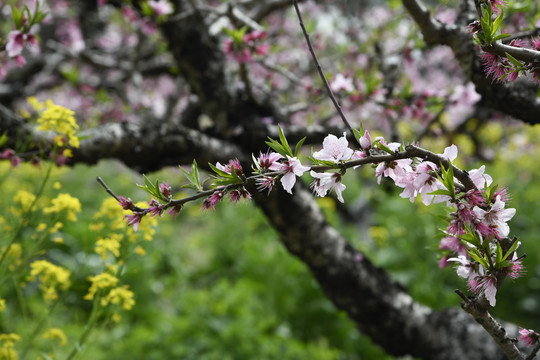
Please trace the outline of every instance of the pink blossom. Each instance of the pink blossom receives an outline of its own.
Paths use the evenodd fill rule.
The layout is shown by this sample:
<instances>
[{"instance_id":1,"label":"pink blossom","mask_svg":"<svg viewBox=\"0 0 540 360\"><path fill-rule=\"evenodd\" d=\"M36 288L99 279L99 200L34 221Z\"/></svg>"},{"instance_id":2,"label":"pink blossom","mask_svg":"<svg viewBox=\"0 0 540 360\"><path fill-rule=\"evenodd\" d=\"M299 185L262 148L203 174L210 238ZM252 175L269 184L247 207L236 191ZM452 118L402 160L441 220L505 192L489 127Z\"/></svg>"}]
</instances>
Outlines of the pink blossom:
<instances>
[{"instance_id":1,"label":"pink blossom","mask_svg":"<svg viewBox=\"0 0 540 360\"><path fill-rule=\"evenodd\" d=\"M63 21L62 25L57 29L57 35L62 44L68 48L73 54L79 54L84 50L86 46L81 29L79 22L72 19L67 21Z\"/></svg>"},{"instance_id":2,"label":"pink blossom","mask_svg":"<svg viewBox=\"0 0 540 360\"><path fill-rule=\"evenodd\" d=\"M540 37L538 37L530 39L531 43L535 50L540 50Z\"/></svg>"},{"instance_id":3,"label":"pink blossom","mask_svg":"<svg viewBox=\"0 0 540 360\"><path fill-rule=\"evenodd\" d=\"M275 184L275 177L263 176L262 178L258 178L256 181L257 186L257 190L262 191L266 190L267 188L268 192L267 194L268 196Z\"/></svg>"},{"instance_id":4,"label":"pink blossom","mask_svg":"<svg viewBox=\"0 0 540 360\"><path fill-rule=\"evenodd\" d=\"M466 257L463 255L459 255L458 257L450 258L448 259L449 263L451 261L459 263L457 267L456 271L458 275L459 276L466 279L470 279L475 277L478 275L476 271L476 267L475 263L471 261Z\"/></svg>"},{"instance_id":5,"label":"pink blossom","mask_svg":"<svg viewBox=\"0 0 540 360\"><path fill-rule=\"evenodd\" d=\"M458 153L458 149L456 145L452 144L451 146L445 148L445 149L442 155L441 156L442 158L447 160L451 162L455 160L457 157Z\"/></svg>"},{"instance_id":6,"label":"pink blossom","mask_svg":"<svg viewBox=\"0 0 540 360\"><path fill-rule=\"evenodd\" d=\"M366 152L362 151L355 150L352 155L351 160L358 160L367 158ZM353 169L356 169L361 166L359 165L355 166L354 165Z\"/></svg>"},{"instance_id":7,"label":"pink blossom","mask_svg":"<svg viewBox=\"0 0 540 360\"><path fill-rule=\"evenodd\" d=\"M6 50L9 57L13 58L19 55L22 51L24 47L25 35L18 30L13 30L8 33L8 39L6 45Z\"/></svg>"},{"instance_id":8,"label":"pink blossom","mask_svg":"<svg viewBox=\"0 0 540 360\"><path fill-rule=\"evenodd\" d=\"M132 200L123 196L118 196L118 200L120 204L124 210L130 210L134 208L134 204Z\"/></svg>"},{"instance_id":9,"label":"pink blossom","mask_svg":"<svg viewBox=\"0 0 540 360\"><path fill-rule=\"evenodd\" d=\"M219 201L221 201L224 195L223 191L219 190L216 190L216 191L206 198L203 203L201 207L201 210L210 210L210 213L214 211L216 206Z\"/></svg>"},{"instance_id":10,"label":"pink blossom","mask_svg":"<svg viewBox=\"0 0 540 360\"><path fill-rule=\"evenodd\" d=\"M476 20L472 22L467 26L467 31L472 34L474 34L482 30L480 22L477 20Z\"/></svg>"},{"instance_id":11,"label":"pink blossom","mask_svg":"<svg viewBox=\"0 0 540 360\"><path fill-rule=\"evenodd\" d=\"M20 163L24 160L21 157L15 156L13 157L12 157L11 161L11 165L12 167L16 167L20 165Z\"/></svg>"},{"instance_id":12,"label":"pink blossom","mask_svg":"<svg viewBox=\"0 0 540 360\"><path fill-rule=\"evenodd\" d=\"M229 174L231 174L231 172L234 168L235 173L240 177L243 173L242 167L238 159L232 159L234 160L230 160L228 164L224 165L223 166L220 162L216 163L216 168Z\"/></svg>"},{"instance_id":13,"label":"pink blossom","mask_svg":"<svg viewBox=\"0 0 540 360\"><path fill-rule=\"evenodd\" d=\"M523 276L525 273L525 268L523 264L522 263L522 258L517 258L517 256L514 252L514 258L515 259L511 260L512 265L504 269L506 270L507 276L513 279L516 279Z\"/></svg>"},{"instance_id":14,"label":"pink blossom","mask_svg":"<svg viewBox=\"0 0 540 360\"><path fill-rule=\"evenodd\" d=\"M171 4L166 0L157 1L153 0L148 1L148 5L152 8L156 15L160 16L161 15L168 15L172 13L173 9L172 4Z\"/></svg>"},{"instance_id":15,"label":"pink blossom","mask_svg":"<svg viewBox=\"0 0 540 360\"><path fill-rule=\"evenodd\" d=\"M350 92L354 91L354 88L352 79L348 77L343 76L341 73L338 73L334 79L330 82L330 89L334 92L339 92L341 91Z\"/></svg>"},{"instance_id":16,"label":"pink blossom","mask_svg":"<svg viewBox=\"0 0 540 360\"><path fill-rule=\"evenodd\" d=\"M456 203L457 211L451 214L453 218L452 218L447 229L447 233L455 236L459 236L466 233L465 226L467 224L471 225L475 221L476 217L474 213L470 208L460 202L458 205Z\"/></svg>"},{"instance_id":17,"label":"pink blossom","mask_svg":"<svg viewBox=\"0 0 540 360\"><path fill-rule=\"evenodd\" d=\"M283 158L283 156L278 153L274 152L268 152L264 154L262 153L261 152L257 160L259 165L262 170L266 170L270 169L275 162Z\"/></svg>"},{"instance_id":18,"label":"pink blossom","mask_svg":"<svg viewBox=\"0 0 540 360\"><path fill-rule=\"evenodd\" d=\"M129 6L123 6L122 9L122 13L129 21L134 22L138 20L138 17L134 10Z\"/></svg>"},{"instance_id":19,"label":"pink blossom","mask_svg":"<svg viewBox=\"0 0 540 360\"><path fill-rule=\"evenodd\" d=\"M415 185L415 181L417 177L417 172L408 172L403 176L399 177L394 183L399 187L404 188L403 192L400 195L400 197L405 198L409 198L410 201L413 202L418 193L417 187Z\"/></svg>"},{"instance_id":20,"label":"pink blossom","mask_svg":"<svg viewBox=\"0 0 540 360\"><path fill-rule=\"evenodd\" d=\"M500 196L497 196L495 202L492 206L488 211L484 210L477 206L473 208L474 213L481 222L490 227L495 229L495 233L496 237L500 239L508 237L510 229L506 222L513 218L516 212L514 208L505 209L505 202L501 201Z\"/></svg>"},{"instance_id":21,"label":"pink blossom","mask_svg":"<svg viewBox=\"0 0 540 360\"><path fill-rule=\"evenodd\" d=\"M0 154L0 158L3 159L10 159L15 155L15 151L12 149L9 148L5 150Z\"/></svg>"},{"instance_id":22,"label":"pink blossom","mask_svg":"<svg viewBox=\"0 0 540 360\"><path fill-rule=\"evenodd\" d=\"M469 172L469 176L471 180L477 188L482 189L484 189L490 186L493 180L491 176L487 174L483 173L485 172L485 165L483 165L478 169L474 169L470 171Z\"/></svg>"},{"instance_id":23,"label":"pink blossom","mask_svg":"<svg viewBox=\"0 0 540 360\"><path fill-rule=\"evenodd\" d=\"M270 50L270 45L268 44L260 44L255 47L255 51L257 55L262 55L260 56L268 55Z\"/></svg>"},{"instance_id":24,"label":"pink blossom","mask_svg":"<svg viewBox=\"0 0 540 360\"><path fill-rule=\"evenodd\" d=\"M160 202L155 199L151 199L151 200L149 203L150 208L148 210L148 214L149 212L150 216L155 216L157 215L162 216L164 210L164 206L159 203Z\"/></svg>"},{"instance_id":25,"label":"pink blossom","mask_svg":"<svg viewBox=\"0 0 540 360\"><path fill-rule=\"evenodd\" d=\"M14 59L16 63L19 67L23 67L26 63L26 59L21 55L16 55Z\"/></svg>"},{"instance_id":26,"label":"pink blossom","mask_svg":"<svg viewBox=\"0 0 540 360\"><path fill-rule=\"evenodd\" d=\"M416 171L418 175L414 181L414 185L417 189L418 193L422 195L422 201L425 205L429 205L433 201L436 203L448 200L448 196L432 195L431 193L437 190L445 189L444 185L441 182L434 174L438 169L438 165L437 167L433 162L426 161L419 164Z\"/></svg>"},{"instance_id":27,"label":"pink blossom","mask_svg":"<svg viewBox=\"0 0 540 360\"><path fill-rule=\"evenodd\" d=\"M489 4L490 3L493 13L497 15L500 14L501 10L499 7L505 7L506 5L506 0L488 0Z\"/></svg>"},{"instance_id":28,"label":"pink blossom","mask_svg":"<svg viewBox=\"0 0 540 360\"><path fill-rule=\"evenodd\" d=\"M465 256L467 253L466 248L463 244L457 237L453 236L446 236L441 239L439 247L442 250L449 250L460 255L461 255Z\"/></svg>"},{"instance_id":29,"label":"pink blossom","mask_svg":"<svg viewBox=\"0 0 540 360\"><path fill-rule=\"evenodd\" d=\"M141 221L143 214L138 212L137 212L132 215L125 215L124 218L126 219L127 223L129 226L133 226L133 230L136 231L137 231Z\"/></svg>"},{"instance_id":30,"label":"pink blossom","mask_svg":"<svg viewBox=\"0 0 540 360\"><path fill-rule=\"evenodd\" d=\"M172 190L170 185L166 182L165 183L161 183L159 186L159 188L161 192L166 198L170 198L172 194L171 193Z\"/></svg>"},{"instance_id":31,"label":"pink blossom","mask_svg":"<svg viewBox=\"0 0 540 360\"><path fill-rule=\"evenodd\" d=\"M376 168L375 172L379 185L383 175L390 178L395 181L399 178L406 176L407 173L412 172L411 164L413 160L409 159L403 159L387 162L379 163ZM398 182L402 182L399 179Z\"/></svg>"},{"instance_id":32,"label":"pink blossom","mask_svg":"<svg viewBox=\"0 0 540 360\"><path fill-rule=\"evenodd\" d=\"M483 196L481 191L476 189L473 189L468 191L463 195L462 199L472 208L475 206L483 206L485 202L485 200ZM501 196L501 200L505 202L506 202L508 198L503 196ZM495 194L501 195L498 190Z\"/></svg>"},{"instance_id":33,"label":"pink blossom","mask_svg":"<svg viewBox=\"0 0 540 360\"><path fill-rule=\"evenodd\" d=\"M363 150L368 150L370 149L372 144L371 137L368 131L366 129L364 135L360 137L359 141L361 146Z\"/></svg>"},{"instance_id":34,"label":"pink blossom","mask_svg":"<svg viewBox=\"0 0 540 360\"><path fill-rule=\"evenodd\" d=\"M346 138L346 132L344 135L338 139L336 136L331 134L325 137L323 141L323 149L314 153L313 156L316 159L326 161L331 161L335 163L346 160L349 160L353 154L353 150L348 147L348 142Z\"/></svg>"},{"instance_id":35,"label":"pink blossom","mask_svg":"<svg viewBox=\"0 0 540 360\"><path fill-rule=\"evenodd\" d=\"M519 331L520 336L519 340L523 342L527 346L531 347L537 345L540 339L540 334L539 334L533 330L529 329L529 330L522 328Z\"/></svg>"},{"instance_id":36,"label":"pink blossom","mask_svg":"<svg viewBox=\"0 0 540 360\"><path fill-rule=\"evenodd\" d=\"M282 186L288 193L292 194L292 189L296 181L296 176L300 176L311 168L302 165L300 161L295 157L291 157L287 155L287 160L282 163L274 163L270 168L270 170L276 170L281 172L284 174L281 179Z\"/></svg>"},{"instance_id":37,"label":"pink blossom","mask_svg":"<svg viewBox=\"0 0 540 360\"><path fill-rule=\"evenodd\" d=\"M250 200L251 198L251 194L244 188L240 189L235 189L228 193L227 196L229 197L230 201L236 204L242 199Z\"/></svg>"},{"instance_id":38,"label":"pink blossom","mask_svg":"<svg viewBox=\"0 0 540 360\"><path fill-rule=\"evenodd\" d=\"M444 268L449 265L448 261L449 257L449 255L447 255L443 257L439 260L438 266L439 264L439 268Z\"/></svg>"},{"instance_id":39,"label":"pink blossom","mask_svg":"<svg viewBox=\"0 0 540 360\"><path fill-rule=\"evenodd\" d=\"M483 276L478 276L473 279L470 279L468 284L470 288L474 293L478 295L478 294L483 293L485 297L493 308L496 304L496 298L495 298L497 290L496 282L496 278L492 275L485 275Z\"/></svg>"},{"instance_id":40,"label":"pink blossom","mask_svg":"<svg viewBox=\"0 0 540 360\"><path fill-rule=\"evenodd\" d=\"M176 205L172 207L167 211L167 215L168 214L174 218L178 216L179 213L180 215L180 210L182 210L182 205Z\"/></svg>"},{"instance_id":41,"label":"pink blossom","mask_svg":"<svg viewBox=\"0 0 540 360\"><path fill-rule=\"evenodd\" d=\"M317 194L318 196L322 197L326 196L327 192L332 189L335 191L339 201L344 204L344 201L342 195L342 191L346 189L346 187L341 181L341 175L338 173L317 173L314 171L310 171L311 176L315 178L315 180L312 185L313 189Z\"/></svg>"}]
</instances>

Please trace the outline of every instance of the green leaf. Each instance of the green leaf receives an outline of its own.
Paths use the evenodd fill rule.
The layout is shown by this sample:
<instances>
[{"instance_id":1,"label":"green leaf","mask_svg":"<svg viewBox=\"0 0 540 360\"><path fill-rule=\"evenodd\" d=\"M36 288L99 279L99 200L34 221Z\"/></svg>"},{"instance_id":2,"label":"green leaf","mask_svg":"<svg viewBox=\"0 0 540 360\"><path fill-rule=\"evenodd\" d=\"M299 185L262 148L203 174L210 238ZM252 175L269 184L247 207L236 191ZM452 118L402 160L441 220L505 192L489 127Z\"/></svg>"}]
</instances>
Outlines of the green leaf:
<instances>
[{"instance_id":1,"label":"green leaf","mask_svg":"<svg viewBox=\"0 0 540 360\"><path fill-rule=\"evenodd\" d=\"M502 258L502 260L506 260L511 254L515 252L515 251L519 245L519 241L517 239L512 245L510 248Z\"/></svg>"},{"instance_id":2,"label":"green leaf","mask_svg":"<svg viewBox=\"0 0 540 360\"><path fill-rule=\"evenodd\" d=\"M148 189L153 191L155 194L156 190L156 189L153 184L146 175L143 174L143 179L145 184Z\"/></svg>"},{"instance_id":3,"label":"green leaf","mask_svg":"<svg viewBox=\"0 0 540 360\"><path fill-rule=\"evenodd\" d=\"M7 136L7 131L5 131L0 137L0 147L4 146L4 144L6 144L8 139Z\"/></svg>"},{"instance_id":4,"label":"green leaf","mask_svg":"<svg viewBox=\"0 0 540 360\"><path fill-rule=\"evenodd\" d=\"M524 65L522 63L511 55L509 53L505 52L505 55L510 62L515 66L519 68L520 68Z\"/></svg>"},{"instance_id":5,"label":"green leaf","mask_svg":"<svg viewBox=\"0 0 540 360\"><path fill-rule=\"evenodd\" d=\"M363 135L362 128L360 131L356 129L353 128L353 133L356 140L359 145L360 145L360 139Z\"/></svg>"},{"instance_id":6,"label":"green leaf","mask_svg":"<svg viewBox=\"0 0 540 360\"><path fill-rule=\"evenodd\" d=\"M432 192L428 193L428 195L444 195L451 196L451 192L447 190L440 189Z\"/></svg>"},{"instance_id":7,"label":"green leaf","mask_svg":"<svg viewBox=\"0 0 540 360\"><path fill-rule=\"evenodd\" d=\"M146 186L137 184L137 186L150 194L150 195L155 196L156 196L154 192Z\"/></svg>"},{"instance_id":8,"label":"green leaf","mask_svg":"<svg viewBox=\"0 0 540 360\"><path fill-rule=\"evenodd\" d=\"M491 40L493 41L497 41L511 36L512 35L507 33L503 33L501 34L500 34L496 36Z\"/></svg>"},{"instance_id":9,"label":"green leaf","mask_svg":"<svg viewBox=\"0 0 540 360\"><path fill-rule=\"evenodd\" d=\"M194 158L192 165L192 172L191 172L193 180L194 185L199 189L202 189L202 187L200 183L200 179L199 175L198 166L196 161Z\"/></svg>"},{"instance_id":10,"label":"green leaf","mask_svg":"<svg viewBox=\"0 0 540 360\"><path fill-rule=\"evenodd\" d=\"M289 155L283 146L278 142L277 141L270 138L269 137L270 141L266 141L266 144L275 151L281 155L285 157L287 155L292 156L292 154Z\"/></svg>"},{"instance_id":11,"label":"green leaf","mask_svg":"<svg viewBox=\"0 0 540 360\"><path fill-rule=\"evenodd\" d=\"M233 175L227 173L227 172L221 170L214 166L213 164L209 163L208 164L213 171L220 176L224 178L229 178Z\"/></svg>"},{"instance_id":12,"label":"green leaf","mask_svg":"<svg viewBox=\"0 0 540 360\"><path fill-rule=\"evenodd\" d=\"M300 149L307 137L305 137L301 139L297 144L295 148L294 156L296 157Z\"/></svg>"},{"instance_id":13,"label":"green leaf","mask_svg":"<svg viewBox=\"0 0 540 360\"><path fill-rule=\"evenodd\" d=\"M482 31L484 35L484 40L486 43L490 43L491 41L491 18L487 16L484 13L484 17L483 15L481 22Z\"/></svg>"},{"instance_id":14,"label":"green leaf","mask_svg":"<svg viewBox=\"0 0 540 360\"><path fill-rule=\"evenodd\" d=\"M189 182L193 184L194 182L193 175L189 173L189 172L182 168L182 166L179 166L180 169L184 175L188 180Z\"/></svg>"},{"instance_id":15,"label":"green leaf","mask_svg":"<svg viewBox=\"0 0 540 360\"><path fill-rule=\"evenodd\" d=\"M503 12L502 10L493 23L492 28L491 35L492 39L493 37L499 28L502 22L503 18Z\"/></svg>"},{"instance_id":16,"label":"green leaf","mask_svg":"<svg viewBox=\"0 0 540 360\"><path fill-rule=\"evenodd\" d=\"M391 149L384 145L379 141L376 141L375 144L376 147L390 154L395 154L395 152L391 150Z\"/></svg>"},{"instance_id":17,"label":"green leaf","mask_svg":"<svg viewBox=\"0 0 540 360\"><path fill-rule=\"evenodd\" d=\"M20 11L13 5L11 5L11 10L13 22L14 22L15 28L20 29L22 26L22 19L23 11L25 10Z\"/></svg>"},{"instance_id":18,"label":"green leaf","mask_svg":"<svg viewBox=\"0 0 540 360\"><path fill-rule=\"evenodd\" d=\"M444 183L449 192L452 199L455 199L455 191L454 174L453 167L451 161L448 160L448 168L449 169L445 170L443 165L441 162L441 168L444 174Z\"/></svg>"},{"instance_id":19,"label":"green leaf","mask_svg":"<svg viewBox=\"0 0 540 360\"><path fill-rule=\"evenodd\" d=\"M478 250L474 248L470 249L467 249L467 251L471 257L473 259L482 265L486 268L490 268L489 267L486 261L482 256Z\"/></svg>"},{"instance_id":20,"label":"green leaf","mask_svg":"<svg viewBox=\"0 0 540 360\"><path fill-rule=\"evenodd\" d=\"M279 132L279 136L281 144L287 152L288 155L292 157L293 155L291 149L285 136L280 126L278 126Z\"/></svg>"},{"instance_id":21,"label":"green leaf","mask_svg":"<svg viewBox=\"0 0 540 360\"><path fill-rule=\"evenodd\" d=\"M262 170L257 159L254 155L253 152L251 155L254 165L252 166L253 170L257 173L261 173Z\"/></svg>"},{"instance_id":22,"label":"green leaf","mask_svg":"<svg viewBox=\"0 0 540 360\"><path fill-rule=\"evenodd\" d=\"M502 261L503 259L502 249L500 245L500 243L496 243L496 258L495 263L497 267Z\"/></svg>"},{"instance_id":23,"label":"green leaf","mask_svg":"<svg viewBox=\"0 0 540 360\"><path fill-rule=\"evenodd\" d=\"M188 184L180 186L183 188L187 188L192 189L197 191L200 190L196 185L191 184Z\"/></svg>"}]
</instances>

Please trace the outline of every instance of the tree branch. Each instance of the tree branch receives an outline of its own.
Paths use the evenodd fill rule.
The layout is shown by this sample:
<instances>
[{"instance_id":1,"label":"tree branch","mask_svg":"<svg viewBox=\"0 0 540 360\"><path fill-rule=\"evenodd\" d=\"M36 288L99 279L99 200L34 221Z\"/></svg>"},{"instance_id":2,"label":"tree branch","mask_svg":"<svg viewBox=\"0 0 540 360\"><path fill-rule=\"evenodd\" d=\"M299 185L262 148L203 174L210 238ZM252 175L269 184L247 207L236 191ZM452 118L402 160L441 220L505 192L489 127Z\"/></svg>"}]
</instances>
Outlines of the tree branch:
<instances>
[{"instance_id":1,"label":"tree branch","mask_svg":"<svg viewBox=\"0 0 540 360\"><path fill-rule=\"evenodd\" d=\"M450 46L466 75L475 85L476 91L482 95L481 105L495 109L530 124L536 124L540 122L540 101L537 97L536 92L538 86L525 80L512 82L507 84L494 82L485 76L485 69L479 58L479 49L474 43L470 34L466 31L464 26L460 27L456 25L443 25L433 18L420 0L402 0L403 4L420 28L428 45L446 45Z\"/></svg>"}]
</instances>

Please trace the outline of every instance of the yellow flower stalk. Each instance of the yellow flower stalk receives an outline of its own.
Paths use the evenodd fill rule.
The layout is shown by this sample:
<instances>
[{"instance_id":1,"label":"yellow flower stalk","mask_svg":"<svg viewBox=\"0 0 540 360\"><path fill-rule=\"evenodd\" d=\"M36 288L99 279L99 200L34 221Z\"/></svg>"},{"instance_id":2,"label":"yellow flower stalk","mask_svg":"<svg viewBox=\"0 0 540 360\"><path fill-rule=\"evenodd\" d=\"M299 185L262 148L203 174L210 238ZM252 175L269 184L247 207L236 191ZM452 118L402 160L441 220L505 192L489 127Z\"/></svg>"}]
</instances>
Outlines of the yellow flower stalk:
<instances>
[{"instance_id":1,"label":"yellow flower stalk","mask_svg":"<svg viewBox=\"0 0 540 360\"><path fill-rule=\"evenodd\" d=\"M125 310L130 310L135 303L134 297L134 293L128 289L129 287L128 285L123 285L125 286L112 288L107 296L101 299L101 305L106 306L110 303L116 305L122 303L122 308Z\"/></svg>"},{"instance_id":2,"label":"yellow flower stalk","mask_svg":"<svg viewBox=\"0 0 540 360\"><path fill-rule=\"evenodd\" d=\"M7 334L0 334L0 341L2 344L0 347L0 359L4 360L18 360L18 354L14 347L14 343L21 340L20 336L14 333Z\"/></svg>"},{"instance_id":3,"label":"yellow flower stalk","mask_svg":"<svg viewBox=\"0 0 540 360\"><path fill-rule=\"evenodd\" d=\"M40 115L37 121L38 125L37 131L52 132L56 134L54 141L56 145L61 147L68 146L75 148L79 148L79 139L76 135L79 127L74 116L75 112L71 110L56 104L50 100L45 101L45 103L40 103L35 97L31 97L26 100Z\"/></svg>"},{"instance_id":4,"label":"yellow flower stalk","mask_svg":"<svg viewBox=\"0 0 540 360\"><path fill-rule=\"evenodd\" d=\"M40 289L42 290L44 299L47 300L54 300L58 298L57 288L63 290L67 290L71 284L69 279L71 274L69 270L53 264L45 260L39 260L30 264L31 271L28 280L32 281L38 279L41 281Z\"/></svg>"},{"instance_id":5,"label":"yellow flower stalk","mask_svg":"<svg viewBox=\"0 0 540 360\"><path fill-rule=\"evenodd\" d=\"M67 214L66 219L69 221L77 221L76 213L81 212L81 204L79 200L69 194L65 193L61 193L55 198L51 201L52 205L48 207L43 209L44 214L57 213L64 211L62 210L67 210Z\"/></svg>"},{"instance_id":6,"label":"yellow flower stalk","mask_svg":"<svg viewBox=\"0 0 540 360\"><path fill-rule=\"evenodd\" d=\"M65 346L68 342L67 337L61 328L50 328L44 332L43 337L44 339L57 340L61 346Z\"/></svg>"},{"instance_id":7,"label":"yellow flower stalk","mask_svg":"<svg viewBox=\"0 0 540 360\"><path fill-rule=\"evenodd\" d=\"M104 289L116 286L119 281L117 277L108 273L102 273L97 275L88 278L92 283L87 294L84 297L85 300L93 300L95 295L99 289Z\"/></svg>"}]
</instances>

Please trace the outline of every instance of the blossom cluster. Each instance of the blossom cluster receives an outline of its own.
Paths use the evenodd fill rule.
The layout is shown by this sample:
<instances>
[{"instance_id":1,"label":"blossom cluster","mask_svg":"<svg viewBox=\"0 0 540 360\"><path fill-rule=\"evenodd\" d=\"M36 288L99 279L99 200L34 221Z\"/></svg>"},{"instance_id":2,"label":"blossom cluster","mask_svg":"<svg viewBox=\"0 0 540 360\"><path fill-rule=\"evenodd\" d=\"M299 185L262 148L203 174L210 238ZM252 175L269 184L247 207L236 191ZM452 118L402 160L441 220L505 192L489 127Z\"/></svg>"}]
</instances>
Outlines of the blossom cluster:
<instances>
[{"instance_id":1,"label":"blossom cluster","mask_svg":"<svg viewBox=\"0 0 540 360\"><path fill-rule=\"evenodd\" d=\"M403 189L400 196L414 202L418 196L425 205L444 203L451 211L448 217L448 224L439 247L444 254L440 262L441 267L456 262L458 275L467 279L469 287L475 294L484 295L492 307L496 304L495 295L504 277L517 278L523 274L522 259L515 254L520 241L509 239L510 229L507 223L515 215L516 209L506 207L509 197L506 189L495 186L492 177L485 173L485 166L465 172L455 168L452 162L457 158L458 150L455 145L448 146L442 154L437 155L424 150L423 157L397 142L387 143L383 137L372 138L368 130L353 131L359 150L350 148L345 132L341 138L331 134L325 137L321 148L309 157L313 165L305 166L297 156L304 139L298 143L294 153L280 128L280 141L271 139L266 143L272 149L253 158L253 174L247 177L238 159L231 160L226 164L208 164L215 173L211 190L203 190L195 162L191 173L183 170L191 184L187 186L199 192L196 196L173 201L169 183L152 183L145 177L145 186L139 186L154 196L146 208L139 208L128 198L118 197L121 206L133 214L125 216L128 224L136 231L144 215L161 216L165 210L175 216L187 201L205 198L200 209L213 211L221 200L227 198L236 205L242 198L248 200L252 197L246 187L249 182L253 181L258 191L271 191L278 181L286 192L292 194L297 178L309 171L312 178L311 188L317 196L324 197L331 191L335 192L338 201L344 203L343 192L347 187L342 182L342 177L349 168L355 169L364 164L373 164L378 184L386 177ZM104 248L103 252L115 252L114 248ZM454 176L454 169L461 174Z\"/></svg>"},{"instance_id":2,"label":"blossom cluster","mask_svg":"<svg viewBox=\"0 0 540 360\"><path fill-rule=\"evenodd\" d=\"M510 36L510 34L504 33L496 35L502 22L502 8L506 6L506 0L485 0L481 2L485 5L485 11L479 15L480 19L472 22L467 28L469 32L475 36L475 40L480 44L485 52L481 56L481 60L483 64L486 75L492 76L493 80L505 82L510 82L516 80L520 73L530 74L535 82L540 82L540 70L537 65L530 61L525 61L518 59L506 52L504 57L496 53L489 50L489 46L497 41ZM512 39L507 46L517 49L524 49L536 51L540 51L540 37L531 38L527 41L520 38ZM493 14L497 17L495 19L491 18Z\"/></svg>"},{"instance_id":3,"label":"blossom cluster","mask_svg":"<svg viewBox=\"0 0 540 360\"><path fill-rule=\"evenodd\" d=\"M24 159L28 159L32 165L40 166L42 157L47 156L59 166L65 165L70 158L73 157L73 149L79 148L80 144L80 140L78 135L79 127L76 120L74 111L57 104L50 100L41 103L36 97L30 97L26 100L30 106L37 114L37 126L35 130L45 132L53 136L50 146L51 149L48 154L43 154L36 152L19 152L11 148L7 148L0 153L0 159L10 160L13 167L18 166ZM30 117L27 111L24 116Z\"/></svg>"},{"instance_id":4,"label":"blossom cluster","mask_svg":"<svg viewBox=\"0 0 540 360\"><path fill-rule=\"evenodd\" d=\"M263 31L252 31L252 32L238 36L233 36L225 41L224 48L225 53L241 64L253 62L254 56L263 56L268 54L270 49L270 45L261 42L266 38L266 33Z\"/></svg>"}]
</instances>

